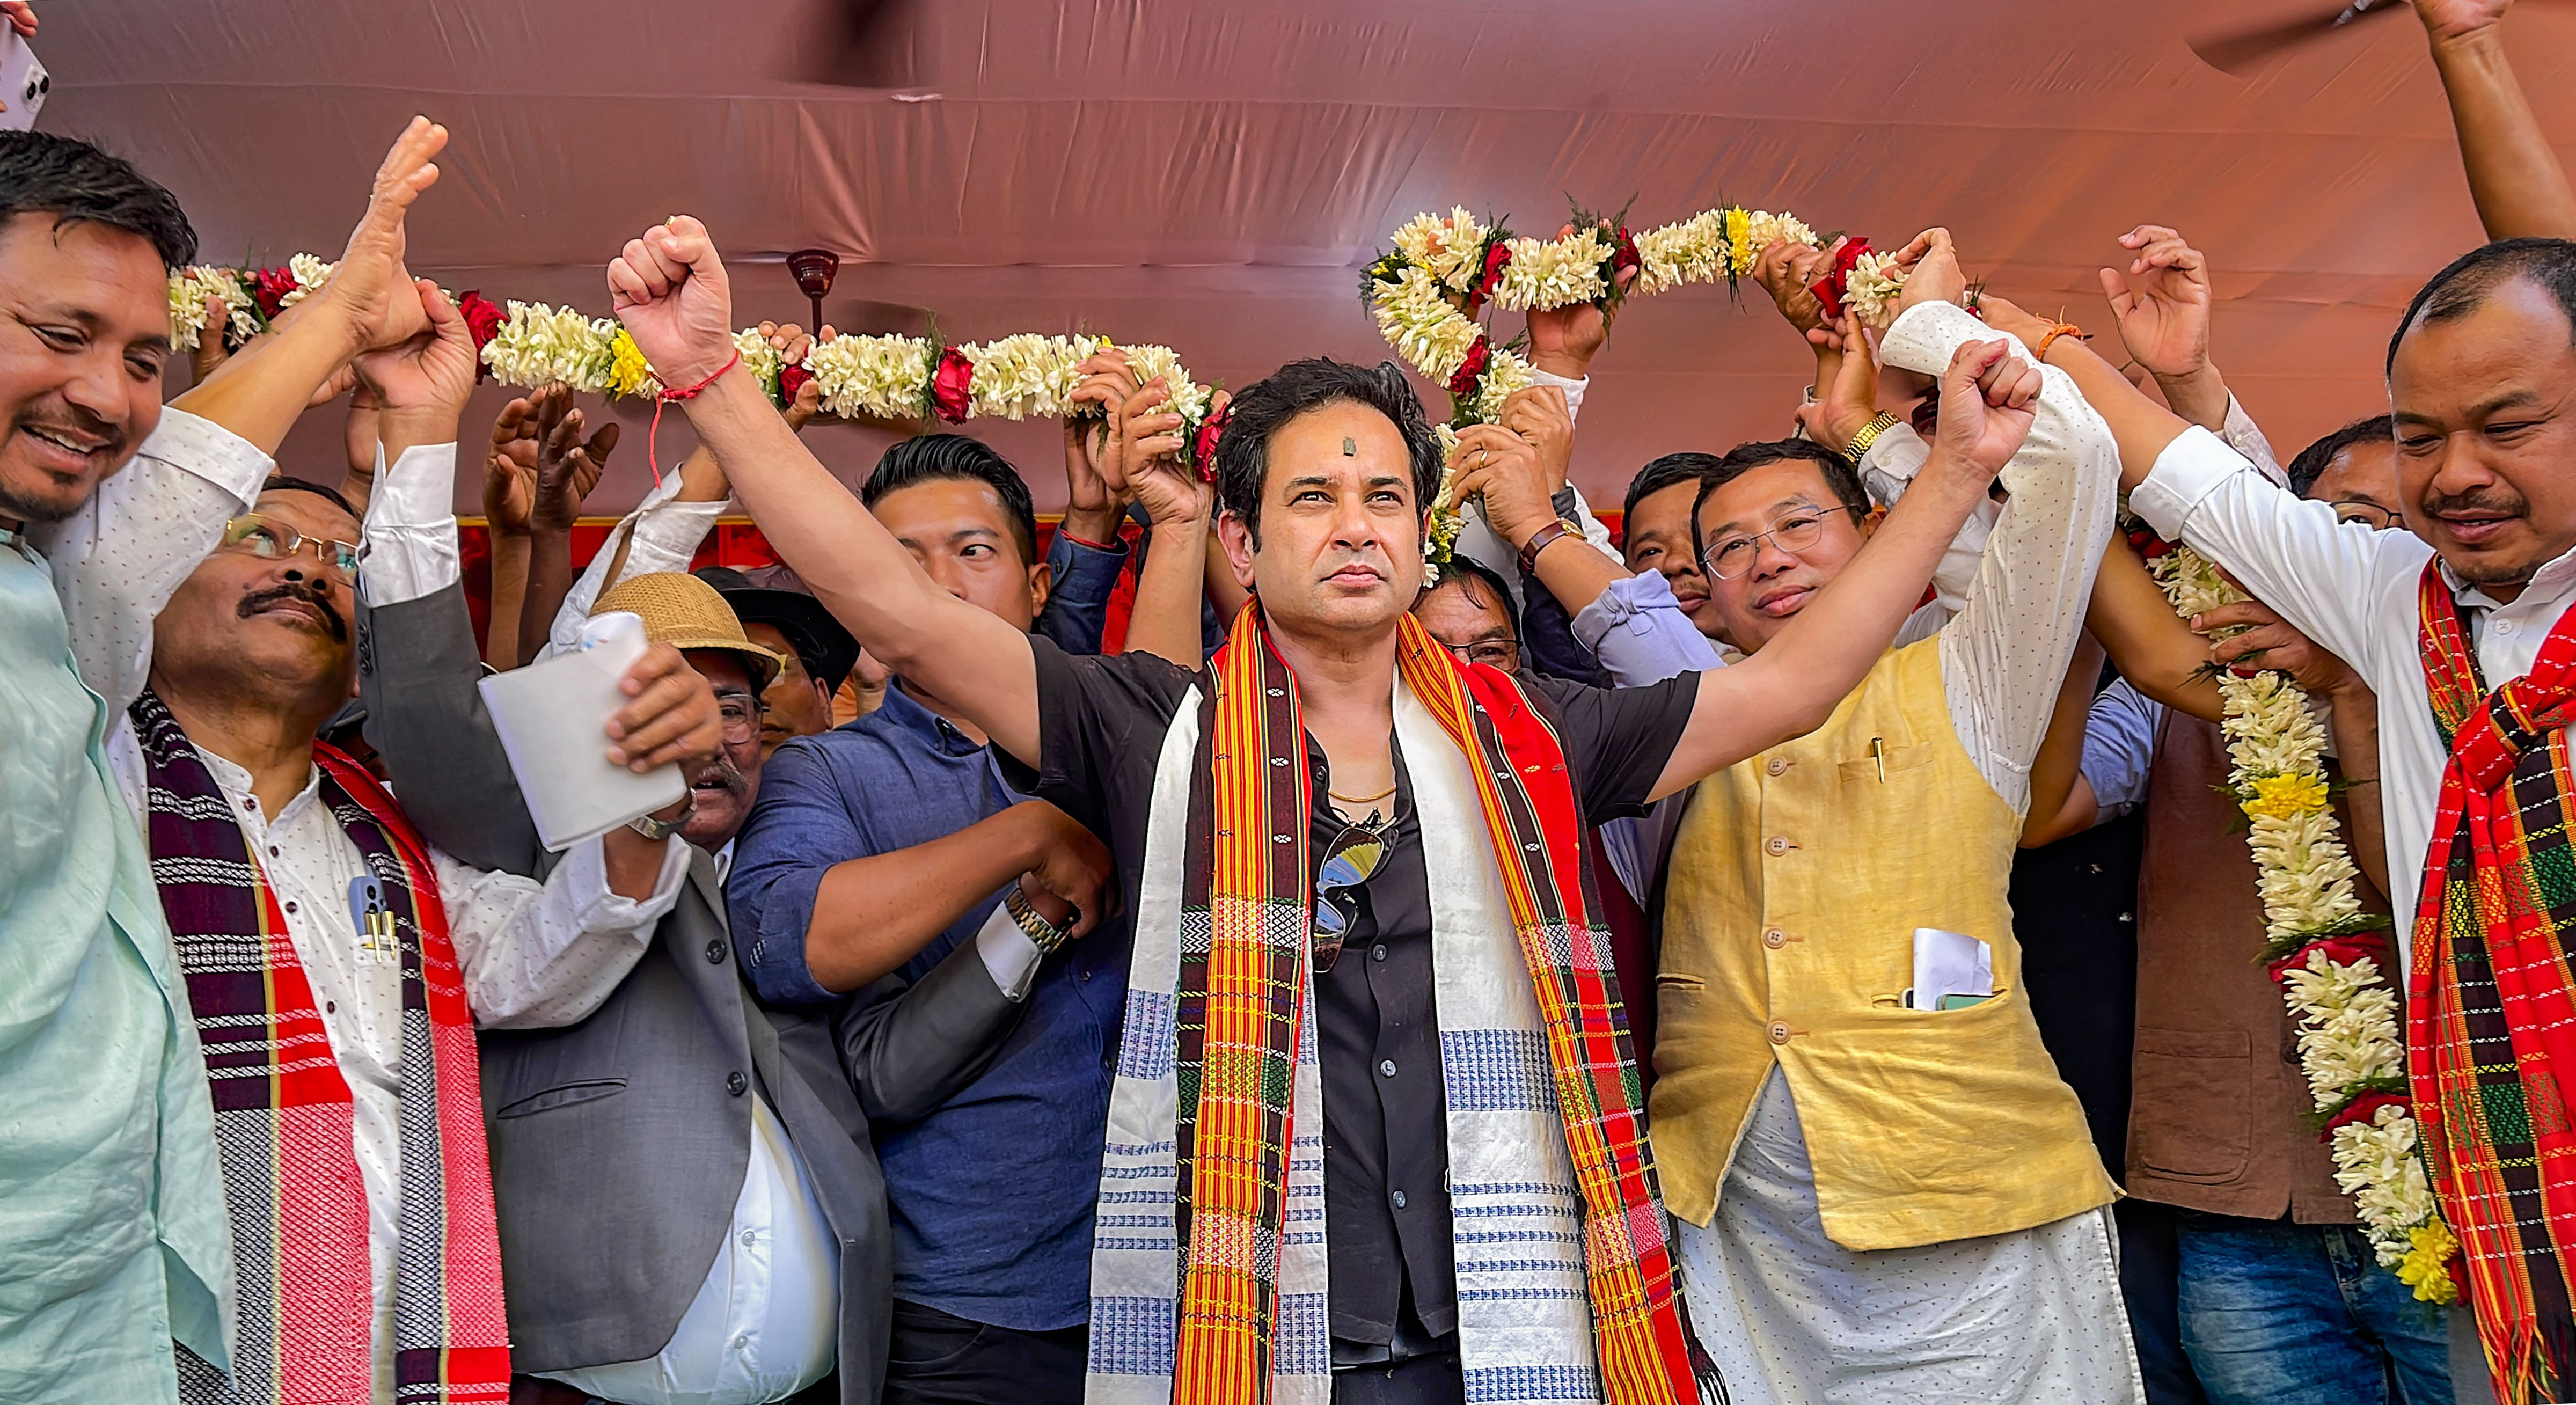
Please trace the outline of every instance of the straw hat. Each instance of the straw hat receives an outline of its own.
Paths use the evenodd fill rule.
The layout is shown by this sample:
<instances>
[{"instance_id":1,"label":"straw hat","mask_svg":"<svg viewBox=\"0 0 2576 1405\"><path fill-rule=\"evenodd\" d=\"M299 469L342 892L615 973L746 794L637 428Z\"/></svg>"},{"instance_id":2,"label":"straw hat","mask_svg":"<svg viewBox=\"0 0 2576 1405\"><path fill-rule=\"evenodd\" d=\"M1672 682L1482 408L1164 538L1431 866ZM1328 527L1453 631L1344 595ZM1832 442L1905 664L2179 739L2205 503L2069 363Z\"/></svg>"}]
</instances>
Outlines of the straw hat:
<instances>
[{"instance_id":1,"label":"straw hat","mask_svg":"<svg viewBox=\"0 0 2576 1405\"><path fill-rule=\"evenodd\" d=\"M708 584L684 573L664 572L632 576L600 594L593 607L593 616L612 611L630 611L643 619L649 641L684 650L710 649L730 651L741 657L752 676L754 692L764 691L783 666L783 660L774 652L751 641L721 594Z\"/></svg>"}]
</instances>

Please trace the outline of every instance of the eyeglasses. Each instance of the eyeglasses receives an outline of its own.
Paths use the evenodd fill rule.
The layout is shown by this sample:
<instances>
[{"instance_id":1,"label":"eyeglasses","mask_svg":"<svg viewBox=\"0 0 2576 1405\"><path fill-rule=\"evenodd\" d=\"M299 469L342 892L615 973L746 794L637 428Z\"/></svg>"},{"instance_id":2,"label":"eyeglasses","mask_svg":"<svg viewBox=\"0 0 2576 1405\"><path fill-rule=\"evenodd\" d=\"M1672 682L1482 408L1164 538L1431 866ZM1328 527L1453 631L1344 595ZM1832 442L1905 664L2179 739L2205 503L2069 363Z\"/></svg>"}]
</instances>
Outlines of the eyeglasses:
<instances>
[{"instance_id":1,"label":"eyeglasses","mask_svg":"<svg viewBox=\"0 0 2576 1405\"><path fill-rule=\"evenodd\" d=\"M343 541L307 538L285 523L255 512L233 517L226 525L218 549L252 555L267 560L283 560L292 557L309 544L324 572L342 586L353 585L364 553L361 547Z\"/></svg>"},{"instance_id":2,"label":"eyeglasses","mask_svg":"<svg viewBox=\"0 0 2576 1405\"><path fill-rule=\"evenodd\" d=\"M727 743L740 744L748 742L756 736L761 718L766 710L765 701L739 692L718 693L719 716L723 737Z\"/></svg>"},{"instance_id":3,"label":"eyeglasses","mask_svg":"<svg viewBox=\"0 0 2576 1405\"><path fill-rule=\"evenodd\" d=\"M1311 946L1315 975L1327 974L1336 962L1356 918L1356 891L1383 865L1386 844L1379 831L1355 823L1345 828L1328 847L1317 872Z\"/></svg>"},{"instance_id":4,"label":"eyeglasses","mask_svg":"<svg viewBox=\"0 0 2576 1405\"><path fill-rule=\"evenodd\" d=\"M1486 638L1463 645L1443 645L1453 656L1466 663L1486 665L1508 673L1517 672L1520 660L1520 644L1515 638Z\"/></svg>"},{"instance_id":5,"label":"eyeglasses","mask_svg":"<svg viewBox=\"0 0 2576 1405\"><path fill-rule=\"evenodd\" d=\"M2399 514L2379 504L2361 499L2344 499L2331 502L2340 522L2358 522L2366 524L2374 531L2386 530L2401 523Z\"/></svg>"},{"instance_id":6,"label":"eyeglasses","mask_svg":"<svg viewBox=\"0 0 2576 1405\"><path fill-rule=\"evenodd\" d=\"M1821 509L1806 509L1775 522L1769 530L1758 534L1733 536L1711 543L1701 561L1713 578L1734 579L1752 570L1758 558L1761 544L1767 539L1785 552L1793 554L1816 546L1821 540L1825 523L1832 514Z\"/></svg>"}]
</instances>

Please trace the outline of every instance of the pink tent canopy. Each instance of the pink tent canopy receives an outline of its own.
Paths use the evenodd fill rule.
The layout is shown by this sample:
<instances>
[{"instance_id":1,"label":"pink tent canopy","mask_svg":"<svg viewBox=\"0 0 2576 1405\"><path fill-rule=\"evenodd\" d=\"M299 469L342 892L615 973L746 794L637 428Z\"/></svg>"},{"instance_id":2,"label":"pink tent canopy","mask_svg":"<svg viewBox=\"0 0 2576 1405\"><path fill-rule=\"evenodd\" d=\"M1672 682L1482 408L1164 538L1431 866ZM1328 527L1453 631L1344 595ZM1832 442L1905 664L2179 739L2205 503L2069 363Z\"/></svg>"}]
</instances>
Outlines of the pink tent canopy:
<instances>
[{"instance_id":1,"label":"pink tent canopy","mask_svg":"<svg viewBox=\"0 0 2576 1405\"><path fill-rule=\"evenodd\" d=\"M300 249L335 255L383 146L414 110L451 126L445 178L413 219L412 265L451 287L607 310L600 267L626 237L675 210L704 216L735 270L738 320L807 315L780 256L806 245L838 250L845 262L826 314L846 330L916 330L926 313L953 339L1078 330L1173 345L1201 378L1241 386L1292 355L1384 356L1356 296L1358 270L1415 211L1460 203L1548 233L1572 198L1656 224L1731 199L1895 244L1929 222L1952 227L1972 273L2028 305L2108 331L2094 269L2120 256L2113 237L2143 219L2174 223L2212 255L2220 297L2216 358L2283 451L2383 403L2378 364L2395 311L2428 272L2480 239L2420 27L2400 15L2318 42L2251 80L2209 70L2184 45L2186 32L2280 10L2278 0L2113 5L2047 0L1903 6L1852 0L1665 0L1568 6L1517 0L1307 0L1294 6L1229 0L890 0L867 9L860 45L842 44L849 0L712 7L665 0L320 4L304 0L98 0L46 7L38 47L56 79L43 127L104 140L181 194L213 259L275 262ZM1597 370L1576 454L1577 482L1610 505L1647 457L1783 433L1812 363L1766 302L1697 287L1630 304ZM2576 9L2534 2L2507 22L2513 58L2550 131L2572 130ZM1063 498L1052 425L975 425L1027 472L1043 509ZM846 425L808 431L818 455L855 483L886 439ZM291 468L337 476L337 413L302 425L283 455ZM647 480L640 432L619 453L592 511L631 504ZM501 397L487 386L465 431L473 442ZM689 440L665 424L665 466Z\"/></svg>"}]
</instances>

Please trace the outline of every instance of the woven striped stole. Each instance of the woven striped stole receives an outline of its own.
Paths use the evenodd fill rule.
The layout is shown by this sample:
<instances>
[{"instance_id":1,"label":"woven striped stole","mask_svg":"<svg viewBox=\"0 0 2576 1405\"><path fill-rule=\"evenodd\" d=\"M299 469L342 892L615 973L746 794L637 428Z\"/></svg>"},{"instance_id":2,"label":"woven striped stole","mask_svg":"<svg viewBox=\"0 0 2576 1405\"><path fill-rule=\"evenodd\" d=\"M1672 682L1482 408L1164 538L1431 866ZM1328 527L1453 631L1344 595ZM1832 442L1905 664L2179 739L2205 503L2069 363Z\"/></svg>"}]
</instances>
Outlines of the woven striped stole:
<instances>
[{"instance_id":1,"label":"woven striped stole","mask_svg":"<svg viewBox=\"0 0 2576 1405\"><path fill-rule=\"evenodd\" d=\"M2428 561L2420 587L2420 644L2435 719L2449 746L2414 931L2407 1016L2410 1083L2422 1145L2443 1216L2456 1233L2483 1350L2503 1405L2564 1399L2576 1337L2566 1254L2576 1242L2576 1144L2562 1080L2576 1073L2576 993L2562 934L2576 921L2576 858L2567 833L2575 797L2566 727L2576 715L2576 608L2557 621L2529 674L2487 691L2453 593Z\"/></svg>"},{"instance_id":2,"label":"woven striped stole","mask_svg":"<svg viewBox=\"0 0 2576 1405\"><path fill-rule=\"evenodd\" d=\"M183 1352L180 1385L188 1405L365 1405L372 1400L373 1291L366 1192L352 1143L354 1102L278 904L219 785L163 703L148 691L130 709L147 768L146 829L154 873L205 1052L234 1250L236 1340L230 1377ZM395 1398L399 1405L499 1405L508 1398L508 1353L473 1027L428 851L382 786L343 754L316 744L320 799L380 883L398 935L403 985L399 1224L403 1227L395 1277Z\"/></svg>"},{"instance_id":3,"label":"woven striped stole","mask_svg":"<svg viewBox=\"0 0 2576 1405\"><path fill-rule=\"evenodd\" d=\"M1296 1064L1305 1020L1312 889L1308 843L1311 801L1294 677L1267 642L1257 608L1245 609L1215 663L1199 741L1202 783L1192 786L1190 844L1183 860L1183 930L1173 1004L1176 1087L1175 1217L1182 1277L1171 1398L1208 1405L1270 1400L1279 1282ZM1641 1113L1642 1101L1605 933L1592 918L1578 802L1557 738L1505 674L1461 667L1408 615L1397 626L1401 682L1465 756L1526 975L1535 994L1557 1113L1580 1201L1583 1272L1602 1396L1615 1405L1697 1400ZM1205 942L1192 939L1197 911L1206 913Z\"/></svg>"}]
</instances>

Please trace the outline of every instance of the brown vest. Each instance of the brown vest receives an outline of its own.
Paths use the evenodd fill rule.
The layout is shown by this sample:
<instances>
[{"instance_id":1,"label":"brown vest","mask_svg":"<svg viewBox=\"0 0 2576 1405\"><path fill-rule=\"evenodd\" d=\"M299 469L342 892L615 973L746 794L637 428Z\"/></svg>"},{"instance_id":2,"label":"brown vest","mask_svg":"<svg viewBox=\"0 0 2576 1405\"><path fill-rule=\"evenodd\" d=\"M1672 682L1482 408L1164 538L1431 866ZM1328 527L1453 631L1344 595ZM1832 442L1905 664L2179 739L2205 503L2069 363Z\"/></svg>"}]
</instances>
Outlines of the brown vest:
<instances>
[{"instance_id":1,"label":"brown vest","mask_svg":"<svg viewBox=\"0 0 2576 1405\"><path fill-rule=\"evenodd\" d=\"M2139 906L2137 1023L2126 1189L2140 1199L2233 1216L2323 1224L2356 1222L2352 1202L2333 1183L2329 1153L2302 1115L2312 1107L2281 991L2256 961L2265 929L2242 815L2222 787L2230 769L2219 727L2170 710L2161 729L2151 777ZM2356 882L2364 905L2384 912L2386 902L2363 877Z\"/></svg>"}]
</instances>

